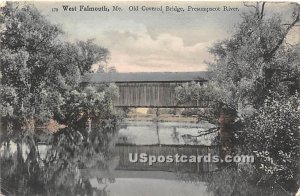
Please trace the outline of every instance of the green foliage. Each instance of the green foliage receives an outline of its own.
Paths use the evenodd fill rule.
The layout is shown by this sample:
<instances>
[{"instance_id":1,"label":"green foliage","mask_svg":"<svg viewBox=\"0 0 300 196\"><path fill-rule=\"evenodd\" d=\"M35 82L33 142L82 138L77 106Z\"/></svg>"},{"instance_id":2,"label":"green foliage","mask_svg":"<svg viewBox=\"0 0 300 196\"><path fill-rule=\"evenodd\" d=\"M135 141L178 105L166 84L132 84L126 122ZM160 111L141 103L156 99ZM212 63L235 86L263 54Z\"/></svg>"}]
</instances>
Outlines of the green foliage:
<instances>
[{"instance_id":1,"label":"green foliage","mask_svg":"<svg viewBox=\"0 0 300 196\"><path fill-rule=\"evenodd\" d=\"M0 18L3 29L1 33L0 43L1 79L1 93L2 97L1 106L1 112L5 115L1 120L8 124L13 124L13 131L18 132L24 128L29 129L33 129L37 125L45 123L49 120L59 116L63 113L61 108L67 108L66 104L70 103L74 108L68 95L75 99L85 99L85 90L82 93L79 85L82 75L90 71L92 64L106 61L109 54L108 50L93 43L93 40L81 41L74 43L63 41L63 32L59 26L51 24L35 7L27 3L7 2L2 9L3 11ZM95 101L101 99L101 93L93 91L98 98L94 96ZM92 102L88 105L81 104L82 107L88 106L90 109L92 104L98 104L98 102ZM108 97L110 93L105 93ZM34 124L30 127L28 124ZM88 100L81 100L83 102Z\"/></svg>"},{"instance_id":2,"label":"green foliage","mask_svg":"<svg viewBox=\"0 0 300 196\"><path fill-rule=\"evenodd\" d=\"M299 43L295 45L291 45L283 43L289 31L299 20L299 7L295 7L296 12L289 25L283 25L280 17L276 16L265 17L263 13L265 3L261 4L258 3L255 11L243 15L243 19L237 28L236 32L230 39L219 42L210 50L215 56L215 62L210 64L210 69L213 74L213 79L226 93L224 97L232 101L227 103L237 110L238 117L236 121L238 124L236 136L245 150L244 153L256 153L257 157L257 161L254 166L256 170L254 183L262 183L272 185L277 184L282 186L290 191L293 190L298 176L299 148L299 97L295 90L299 90L300 68L300 63Z\"/></svg>"},{"instance_id":3,"label":"green foliage","mask_svg":"<svg viewBox=\"0 0 300 196\"><path fill-rule=\"evenodd\" d=\"M272 97L268 97L265 101L263 106L249 119L247 120L248 124L241 138L247 150L255 153L256 157L255 167L257 171L256 175L259 176L261 183L277 183L289 188L296 188L294 183L298 180L298 175L300 151L299 146L300 141L299 137L300 129L300 112L299 108L300 104L300 98L298 94L288 97L273 93Z\"/></svg>"},{"instance_id":4,"label":"green foliage","mask_svg":"<svg viewBox=\"0 0 300 196\"><path fill-rule=\"evenodd\" d=\"M292 26L283 25L281 19L277 16L263 17L260 12L260 8L258 6L257 10L243 15L243 20L238 26L235 33L230 39L221 41L211 48L210 51L215 57L215 61L210 64L209 68L213 75L213 80L215 81L227 91L225 92L230 92L231 105L237 109L241 109L251 104L254 108L258 108L263 104L264 100L268 95L269 90L276 91L282 91L278 87L286 86L292 91L296 90L300 72L300 63L299 44L292 46L287 44L283 44L283 41ZM298 21L299 17L292 20Z\"/></svg>"},{"instance_id":5,"label":"green foliage","mask_svg":"<svg viewBox=\"0 0 300 196\"><path fill-rule=\"evenodd\" d=\"M90 39L85 42L81 41L77 42L78 49L78 57L77 55L78 62L77 62L79 67L80 67L81 74L83 74L88 70L90 70L92 64L96 63L97 62L106 62L108 57L109 52L106 48L100 47L99 46L95 44L93 39Z\"/></svg>"},{"instance_id":6,"label":"green foliage","mask_svg":"<svg viewBox=\"0 0 300 196\"><path fill-rule=\"evenodd\" d=\"M227 91L224 87L213 81L206 83L202 84L194 82L184 84L175 88L175 92L178 103L196 102L203 101L209 101L208 107L211 109L207 110L198 110L197 114L198 114L198 121L204 120L209 122L213 124L217 124L217 121L220 115L220 112L225 108L231 108L232 106L231 91Z\"/></svg>"},{"instance_id":7,"label":"green foliage","mask_svg":"<svg viewBox=\"0 0 300 196\"><path fill-rule=\"evenodd\" d=\"M204 101L211 100L215 102L219 102L226 103L230 102L230 97L225 93L230 93L231 92L226 92L224 88L222 86L218 86L215 82L204 83L204 84L197 83L193 81L194 82L188 83L186 83L180 86L177 86L175 89L176 98L179 103L184 103L194 101Z\"/></svg>"},{"instance_id":8,"label":"green foliage","mask_svg":"<svg viewBox=\"0 0 300 196\"><path fill-rule=\"evenodd\" d=\"M14 112L13 109L13 105L17 104L17 95L15 89L11 87L3 87L1 90L1 94L2 102L1 106L2 112L3 115L7 115L12 116Z\"/></svg>"},{"instance_id":9,"label":"green foliage","mask_svg":"<svg viewBox=\"0 0 300 196\"><path fill-rule=\"evenodd\" d=\"M248 174L244 172L240 171L235 168L227 168L220 171L213 173L208 179L208 186L207 188L209 192L213 193L214 196L250 196L254 195L261 196L265 195L272 196L279 196L286 195L286 192L284 191L277 185L270 187L253 185L255 184L249 182L251 181Z\"/></svg>"},{"instance_id":10,"label":"green foliage","mask_svg":"<svg viewBox=\"0 0 300 196\"><path fill-rule=\"evenodd\" d=\"M202 85L194 83L182 85L176 89L177 98L180 102L184 102L208 98L222 104L214 104L218 109L208 114L198 113L201 118L206 115L220 120L220 110L229 108L237 113L230 129L240 143L244 153L256 153L257 161L254 166L257 171L254 175L256 179L251 183L263 183L271 185L277 183L290 191L293 190L299 174L299 118L299 96L296 92L300 90L299 82L300 78L300 43L293 45L286 43L286 39L289 32L299 21L299 5L294 5L294 11L291 15L288 24L284 23L279 15L265 15L265 3L261 2L250 6L255 9L242 15L242 21L237 27L235 33L228 39L216 43L210 50L215 57L213 62L209 63L209 69L212 75L211 81L207 84Z\"/></svg>"},{"instance_id":11,"label":"green foliage","mask_svg":"<svg viewBox=\"0 0 300 196\"><path fill-rule=\"evenodd\" d=\"M3 8L3 12L0 18L3 29L0 40L1 86L1 144L8 145L13 140L17 146L16 154L7 153L1 154L1 179L5 179L6 189L14 195L108 195L105 190L93 188L87 177L80 174L79 169L86 169L105 170L111 168L113 159L111 149L113 145L118 115L113 107L112 102L113 97L117 95L117 87L111 84L98 87L84 86L80 84L81 78L84 74L90 71L93 64L104 62L108 59L109 51L97 45L91 40L74 43L63 41L63 33L59 26L51 24L45 17L41 15L35 7L26 3L7 2ZM44 140L50 143L42 156L38 150L41 146L37 144L39 137L36 127L48 121L50 118L67 126L55 133L47 134ZM87 121L92 120L91 130L87 129ZM27 157L24 157L22 147L26 147ZM6 146L7 152L11 149Z\"/></svg>"},{"instance_id":12,"label":"green foliage","mask_svg":"<svg viewBox=\"0 0 300 196\"><path fill-rule=\"evenodd\" d=\"M111 84L103 90L98 89L95 87L88 86L80 90L73 90L66 94L65 103L61 106L59 115L57 114L56 118L60 123L68 125L72 127L85 127L88 119L92 119L93 121L97 121L103 119L108 119L113 118L118 115L116 115L112 104L112 98L118 95L117 87L113 84Z\"/></svg>"}]
</instances>

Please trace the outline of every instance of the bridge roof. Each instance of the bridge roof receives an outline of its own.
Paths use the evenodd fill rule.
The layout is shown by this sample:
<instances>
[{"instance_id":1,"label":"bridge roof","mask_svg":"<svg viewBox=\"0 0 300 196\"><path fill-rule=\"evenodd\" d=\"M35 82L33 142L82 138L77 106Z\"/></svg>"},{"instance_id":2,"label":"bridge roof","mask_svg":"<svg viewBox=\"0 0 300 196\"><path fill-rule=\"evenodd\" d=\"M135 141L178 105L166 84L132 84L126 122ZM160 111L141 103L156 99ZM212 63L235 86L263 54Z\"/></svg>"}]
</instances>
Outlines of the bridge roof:
<instances>
[{"instance_id":1,"label":"bridge roof","mask_svg":"<svg viewBox=\"0 0 300 196\"><path fill-rule=\"evenodd\" d=\"M119 73L94 73L85 75L83 82L96 83L107 83L112 82L116 83L135 82L179 82L200 81L207 81L209 77L209 72L203 71L201 72L141 72Z\"/></svg>"}]
</instances>

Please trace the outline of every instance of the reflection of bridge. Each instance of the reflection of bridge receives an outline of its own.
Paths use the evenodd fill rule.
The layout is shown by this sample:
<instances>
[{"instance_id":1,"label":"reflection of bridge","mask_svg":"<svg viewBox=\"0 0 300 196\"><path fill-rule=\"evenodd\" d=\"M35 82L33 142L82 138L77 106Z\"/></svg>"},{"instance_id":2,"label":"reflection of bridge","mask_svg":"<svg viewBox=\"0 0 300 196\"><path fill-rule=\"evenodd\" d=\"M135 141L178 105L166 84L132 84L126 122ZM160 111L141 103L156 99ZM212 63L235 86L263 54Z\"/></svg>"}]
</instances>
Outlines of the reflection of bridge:
<instances>
[{"instance_id":1,"label":"reflection of bridge","mask_svg":"<svg viewBox=\"0 0 300 196\"><path fill-rule=\"evenodd\" d=\"M208 81L208 72L150 72L146 73L142 72L140 73L100 73L90 74L86 76L83 82L88 83L94 84L109 83L114 83L118 86L119 90L119 96L114 101L115 107L158 107L156 108L165 107L171 108L174 107L202 107L207 105L208 101L206 100L199 100L189 103L178 105L175 95L175 87L184 83L193 81L200 82L201 84Z\"/></svg>"}]
</instances>

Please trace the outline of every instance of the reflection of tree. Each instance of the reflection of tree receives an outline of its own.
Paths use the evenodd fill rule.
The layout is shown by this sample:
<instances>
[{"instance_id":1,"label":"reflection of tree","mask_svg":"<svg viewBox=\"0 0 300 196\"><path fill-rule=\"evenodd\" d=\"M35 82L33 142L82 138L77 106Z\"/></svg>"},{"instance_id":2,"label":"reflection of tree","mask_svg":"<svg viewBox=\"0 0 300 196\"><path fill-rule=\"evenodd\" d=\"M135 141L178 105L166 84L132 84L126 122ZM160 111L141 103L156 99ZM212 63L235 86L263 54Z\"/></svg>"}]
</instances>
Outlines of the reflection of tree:
<instances>
[{"instance_id":1,"label":"reflection of tree","mask_svg":"<svg viewBox=\"0 0 300 196\"><path fill-rule=\"evenodd\" d=\"M179 133L176 129L176 127L173 127L173 133L172 131L171 137L175 143L179 143Z\"/></svg>"},{"instance_id":2,"label":"reflection of tree","mask_svg":"<svg viewBox=\"0 0 300 196\"><path fill-rule=\"evenodd\" d=\"M112 163L114 157L112 152L114 135L115 128L103 129L103 123L93 125L91 134L86 138L78 131L72 130L69 128L65 128L53 136L51 146L47 152L45 159L41 160L38 153L36 143L31 142L34 135L26 135L22 140L30 148L28 156L25 160L22 156L21 142L17 143L17 152L13 155L1 157L1 176L5 181L5 186L7 190L13 194L20 195L32 195L36 194L45 195L93 195L94 192L98 195L108 195L104 186L102 190L92 187L88 178L80 174L80 169L93 169L110 171ZM105 182L114 182L113 178Z\"/></svg>"},{"instance_id":3,"label":"reflection of tree","mask_svg":"<svg viewBox=\"0 0 300 196\"><path fill-rule=\"evenodd\" d=\"M180 137L182 137L186 145L187 144L195 144L193 145L198 144L197 136L194 136L190 134L184 134Z\"/></svg>"},{"instance_id":4,"label":"reflection of tree","mask_svg":"<svg viewBox=\"0 0 300 196\"><path fill-rule=\"evenodd\" d=\"M159 141L157 141L160 146L161 144L159 132L159 126L158 121L155 121L156 125L156 129L157 139ZM157 110L158 112L158 109Z\"/></svg>"},{"instance_id":5,"label":"reflection of tree","mask_svg":"<svg viewBox=\"0 0 300 196\"><path fill-rule=\"evenodd\" d=\"M91 40L84 42L71 43L61 39L62 31L60 27L52 24L33 6L25 3L7 2L3 8L0 18L2 25L0 54L1 66L0 74L1 84L1 123L0 142L8 144L12 141L18 145L15 155L8 152L1 154L1 178L5 184L5 189L15 195L91 195L93 191L88 179L83 178L80 174L79 169L84 168L92 168L107 169L111 158L112 140L118 115L112 105L112 99L118 89L112 84L95 87L85 86L80 83L82 77L89 72L93 64L107 61L109 53L107 49L97 45ZM37 143L39 139L38 127L52 119L67 127L52 135L43 133L49 141L50 146L45 157L39 155ZM24 143L29 149L28 156L24 159L22 147ZM86 122L91 119L93 123L90 133L86 129Z\"/></svg>"}]
</instances>

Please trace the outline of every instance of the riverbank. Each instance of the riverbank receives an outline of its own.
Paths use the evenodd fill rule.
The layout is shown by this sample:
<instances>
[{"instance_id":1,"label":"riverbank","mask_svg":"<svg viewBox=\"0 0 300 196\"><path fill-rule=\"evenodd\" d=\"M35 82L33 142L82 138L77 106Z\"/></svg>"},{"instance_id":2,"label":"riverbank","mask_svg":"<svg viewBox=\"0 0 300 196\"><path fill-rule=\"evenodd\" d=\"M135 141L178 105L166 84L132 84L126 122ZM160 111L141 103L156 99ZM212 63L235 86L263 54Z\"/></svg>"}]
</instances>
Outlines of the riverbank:
<instances>
[{"instance_id":1,"label":"riverbank","mask_svg":"<svg viewBox=\"0 0 300 196\"><path fill-rule=\"evenodd\" d=\"M197 118L195 117L185 117L181 115L164 114L160 114L158 117L154 114L150 114L134 113L130 113L132 114L128 114L128 116L124 119L127 121L150 121L167 122L182 122L195 123L197 122Z\"/></svg>"}]
</instances>

